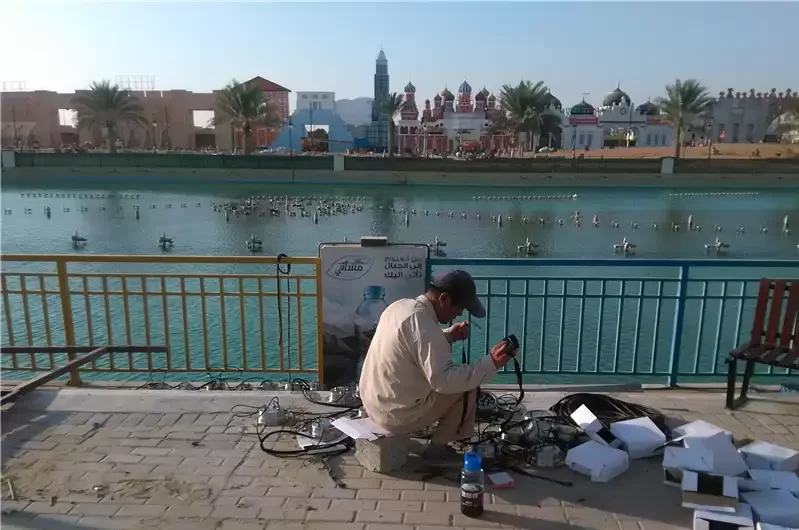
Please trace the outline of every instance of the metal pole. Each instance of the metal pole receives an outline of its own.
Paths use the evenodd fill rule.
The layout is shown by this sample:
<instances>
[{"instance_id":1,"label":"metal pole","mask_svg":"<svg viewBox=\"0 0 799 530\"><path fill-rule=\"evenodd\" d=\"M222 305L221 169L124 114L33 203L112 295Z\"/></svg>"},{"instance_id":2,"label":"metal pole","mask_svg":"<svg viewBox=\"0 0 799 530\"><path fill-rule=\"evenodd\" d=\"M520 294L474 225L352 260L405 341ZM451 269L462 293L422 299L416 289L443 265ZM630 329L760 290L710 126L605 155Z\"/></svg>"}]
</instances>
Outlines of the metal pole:
<instances>
[{"instance_id":1,"label":"metal pole","mask_svg":"<svg viewBox=\"0 0 799 530\"><path fill-rule=\"evenodd\" d=\"M14 149L19 150L20 143L19 139L16 119L15 108L15 103L12 103L12 117L14 132Z\"/></svg>"},{"instance_id":2,"label":"metal pole","mask_svg":"<svg viewBox=\"0 0 799 530\"><path fill-rule=\"evenodd\" d=\"M309 150L313 153L314 142L313 118L312 120L313 113L313 107L312 102L309 102L309 122L310 120L309 126L310 146Z\"/></svg>"}]
</instances>

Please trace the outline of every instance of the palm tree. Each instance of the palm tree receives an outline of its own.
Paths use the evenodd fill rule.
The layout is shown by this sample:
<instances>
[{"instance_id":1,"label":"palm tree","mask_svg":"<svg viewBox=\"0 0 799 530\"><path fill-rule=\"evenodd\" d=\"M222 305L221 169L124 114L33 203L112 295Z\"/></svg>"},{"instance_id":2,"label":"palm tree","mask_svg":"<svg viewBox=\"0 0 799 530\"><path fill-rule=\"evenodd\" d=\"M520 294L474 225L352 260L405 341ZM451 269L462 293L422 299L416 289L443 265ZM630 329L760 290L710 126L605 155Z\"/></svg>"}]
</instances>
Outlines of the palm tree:
<instances>
[{"instance_id":1,"label":"palm tree","mask_svg":"<svg viewBox=\"0 0 799 530\"><path fill-rule=\"evenodd\" d=\"M148 123L144 115L144 110L138 99L127 90L123 89L107 80L93 82L88 91L81 91L73 97L72 102L77 112L77 128L91 130L100 127L106 138L110 153L116 153L116 143L120 128L129 125L139 125L147 127Z\"/></svg>"},{"instance_id":2,"label":"palm tree","mask_svg":"<svg viewBox=\"0 0 799 530\"><path fill-rule=\"evenodd\" d=\"M708 110L708 106L712 104L713 100L704 86L694 79L683 81L677 79L673 85L666 85L667 96L658 98L655 102L658 106L663 116L675 126L675 158L680 158L681 140L683 131L688 124Z\"/></svg>"},{"instance_id":3,"label":"palm tree","mask_svg":"<svg viewBox=\"0 0 799 530\"><path fill-rule=\"evenodd\" d=\"M394 153L395 124L394 119L397 114L402 110L403 104L403 95L394 92L387 95L386 98L379 102L379 108L382 113L388 117L389 122L388 135L389 157L392 157Z\"/></svg>"},{"instance_id":4,"label":"palm tree","mask_svg":"<svg viewBox=\"0 0 799 530\"><path fill-rule=\"evenodd\" d=\"M216 94L216 106L223 116L229 121L231 128L231 136L233 136L233 129L238 128L243 132L244 142L244 154L249 155L252 150L252 129L254 125L269 126L279 125L280 120L276 117L265 98L263 91L254 83L240 83L234 78L229 84ZM217 122L216 117L209 122L212 127Z\"/></svg>"},{"instance_id":5,"label":"palm tree","mask_svg":"<svg viewBox=\"0 0 799 530\"><path fill-rule=\"evenodd\" d=\"M542 80L534 84L530 81L520 81L519 85L503 85L500 94L500 115L491 128L495 131L502 130L515 133L520 151L520 157L523 155L525 144L522 140L522 134L528 134L530 145L535 148L537 141L544 127L544 110L546 106L546 95L548 91Z\"/></svg>"}]
</instances>

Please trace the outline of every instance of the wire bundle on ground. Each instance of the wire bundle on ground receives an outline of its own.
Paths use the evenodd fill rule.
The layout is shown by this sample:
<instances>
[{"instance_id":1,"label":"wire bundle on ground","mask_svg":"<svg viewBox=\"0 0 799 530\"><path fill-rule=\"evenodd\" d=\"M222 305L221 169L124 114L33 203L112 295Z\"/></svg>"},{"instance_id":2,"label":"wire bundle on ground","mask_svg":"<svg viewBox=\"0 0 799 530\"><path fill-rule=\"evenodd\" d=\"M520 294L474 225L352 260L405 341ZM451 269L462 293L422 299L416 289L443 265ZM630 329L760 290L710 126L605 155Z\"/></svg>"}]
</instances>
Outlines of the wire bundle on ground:
<instances>
[{"instance_id":1,"label":"wire bundle on ground","mask_svg":"<svg viewBox=\"0 0 799 530\"><path fill-rule=\"evenodd\" d=\"M550 408L558 417L569 418L580 406L585 405L601 422L610 423L642 417L649 417L661 430L665 430L665 417L661 412L651 407L627 402L604 394L582 393L567 395Z\"/></svg>"}]
</instances>

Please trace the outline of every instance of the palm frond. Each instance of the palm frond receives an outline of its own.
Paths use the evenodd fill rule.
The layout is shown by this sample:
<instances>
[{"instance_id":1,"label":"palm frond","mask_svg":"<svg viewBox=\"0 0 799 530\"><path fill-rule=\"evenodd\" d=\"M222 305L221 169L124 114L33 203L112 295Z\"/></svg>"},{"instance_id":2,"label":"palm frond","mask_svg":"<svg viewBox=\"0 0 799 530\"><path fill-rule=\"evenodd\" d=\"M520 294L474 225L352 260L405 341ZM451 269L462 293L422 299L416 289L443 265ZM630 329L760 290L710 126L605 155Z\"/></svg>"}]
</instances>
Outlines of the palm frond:
<instances>
[{"instance_id":1,"label":"palm frond","mask_svg":"<svg viewBox=\"0 0 799 530\"><path fill-rule=\"evenodd\" d=\"M145 126L149 123L144 114L144 109L137 98L128 91L109 81L103 80L91 84L88 90L79 92L72 98L72 103L77 113L76 126L80 129L92 129L96 127L108 128L111 151L115 151L114 141L120 128L132 127L138 125Z\"/></svg>"}]
</instances>

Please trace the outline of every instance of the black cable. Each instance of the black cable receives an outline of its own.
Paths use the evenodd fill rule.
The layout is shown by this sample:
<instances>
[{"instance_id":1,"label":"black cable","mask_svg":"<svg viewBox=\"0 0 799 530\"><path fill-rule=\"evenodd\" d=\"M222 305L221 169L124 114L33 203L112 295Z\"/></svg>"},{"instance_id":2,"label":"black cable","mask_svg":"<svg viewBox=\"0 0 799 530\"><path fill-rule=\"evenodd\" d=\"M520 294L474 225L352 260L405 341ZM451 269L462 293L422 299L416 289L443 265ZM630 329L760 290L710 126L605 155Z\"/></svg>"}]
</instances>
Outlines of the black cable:
<instances>
[{"instance_id":1,"label":"black cable","mask_svg":"<svg viewBox=\"0 0 799 530\"><path fill-rule=\"evenodd\" d=\"M550 408L558 417L569 418L580 406L585 405L602 423L610 423L642 417L649 417L663 432L668 432L665 422L665 416L659 411L651 407L628 402L604 394L582 393L576 393L563 398Z\"/></svg>"},{"instance_id":2,"label":"black cable","mask_svg":"<svg viewBox=\"0 0 799 530\"><path fill-rule=\"evenodd\" d=\"M281 253L276 258L276 292L278 308L278 322L279 324L278 345L281 355L284 350L284 334L283 311L283 304L281 288L281 275L289 275L291 270L291 264L287 262L285 270L281 268L281 261L288 258L287 254ZM291 386L290 357L290 344L287 350L289 366L289 383ZM290 338L290 312L289 315L289 322L288 333ZM287 283L289 291L290 291L290 284ZM290 310L290 296L288 309Z\"/></svg>"}]
</instances>

